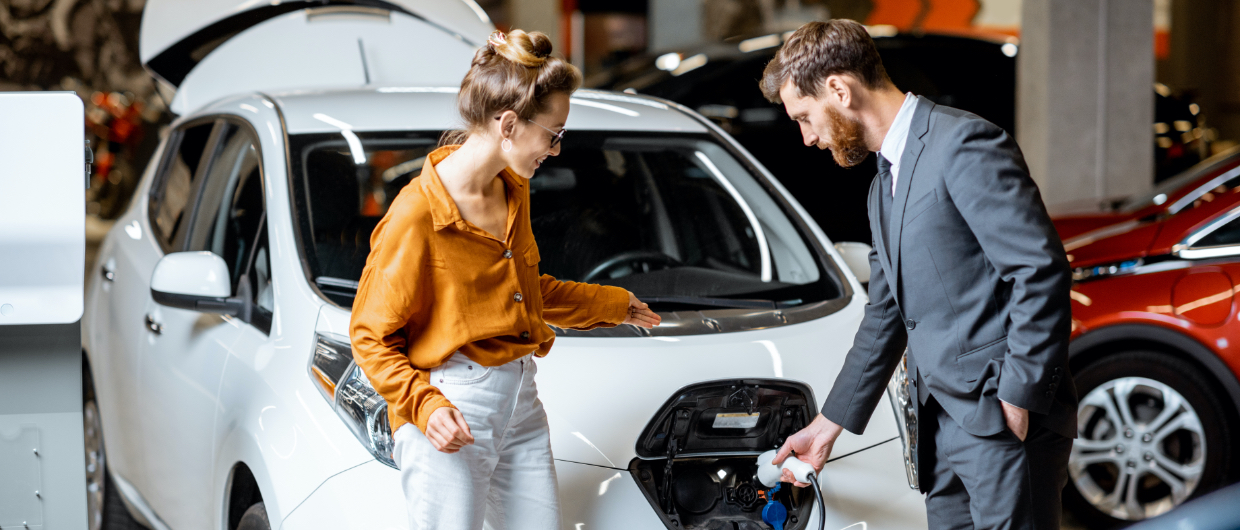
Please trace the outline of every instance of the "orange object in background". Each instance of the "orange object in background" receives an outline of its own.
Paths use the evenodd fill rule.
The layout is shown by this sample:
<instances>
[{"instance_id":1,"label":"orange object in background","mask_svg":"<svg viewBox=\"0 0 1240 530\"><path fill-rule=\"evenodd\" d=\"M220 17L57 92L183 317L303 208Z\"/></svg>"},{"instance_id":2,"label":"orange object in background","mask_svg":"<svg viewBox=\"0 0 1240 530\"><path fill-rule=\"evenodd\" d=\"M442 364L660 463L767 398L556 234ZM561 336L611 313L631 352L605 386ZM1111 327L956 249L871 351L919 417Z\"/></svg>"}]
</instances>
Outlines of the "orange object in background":
<instances>
[{"instance_id":1,"label":"orange object in background","mask_svg":"<svg viewBox=\"0 0 1240 530\"><path fill-rule=\"evenodd\" d=\"M893 25L901 31L908 31L914 28L919 21L924 6L920 0L873 0L873 8L864 23L868 25ZM973 0L960 0L973 3Z\"/></svg>"},{"instance_id":2,"label":"orange object in background","mask_svg":"<svg viewBox=\"0 0 1240 530\"><path fill-rule=\"evenodd\" d=\"M926 30L945 31L967 35L974 32L973 21L981 8L980 0L873 0L873 8L865 20L866 25L891 25L902 31Z\"/></svg>"},{"instance_id":3,"label":"orange object in background","mask_svg":"<svg viewBox=\"0 0 1240 530\"><path fill-rule=\"evenodd\" d=\"M971 28L974 19L981 7L979 0L929 0L927 10L921 15L920 28L928 30L961 29Z\"/></svg>"}]
</instances>

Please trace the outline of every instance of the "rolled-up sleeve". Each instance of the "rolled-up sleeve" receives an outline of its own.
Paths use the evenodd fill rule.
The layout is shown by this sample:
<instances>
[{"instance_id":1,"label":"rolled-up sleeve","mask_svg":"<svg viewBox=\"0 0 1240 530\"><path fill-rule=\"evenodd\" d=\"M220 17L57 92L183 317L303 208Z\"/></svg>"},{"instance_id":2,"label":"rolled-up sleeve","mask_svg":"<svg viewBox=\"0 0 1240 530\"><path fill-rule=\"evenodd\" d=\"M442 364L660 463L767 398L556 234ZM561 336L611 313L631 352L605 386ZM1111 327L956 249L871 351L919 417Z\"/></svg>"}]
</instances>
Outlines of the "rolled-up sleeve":
<instances>
[{"instance_id":1,"label":"rolled-up sleeve","mask_svg":"<svg viewBox=\"0 0 1240 530\"><path fill-rule=\"evenodd\" d=\"M604 326L614 326L622 323L628 318L629 295L628 291L618 287L568 281L560 281L544 273L539 279L541 292L543 299L543 317L546 322L554 326L566 329L586 330Z\"/></svg>"},{"instance_id":2,"label":"rolled-up sleeve","mask_svg":"<svg viewBox=\"0 0 1240 530\"><path fill-rule=\"evenodd\" d=\"M389 420L392 425L398 424L396 418L413 423L424 433L431 413L438 408L452 405L438 389L430 384L429 371L413 366L407 354L409 324L426 315L434 292L417 275L428 258L427 243L417 230L398 222L377 228L372 243L372 253L361 277L354 302L350 327L350 334L355 362L365 373L376 390L389 404ZM388 233L401 235L400 240L381 245L382 240ZM391 281L392 274L400 274L401 281Z\"/></svg>"}]
</instances>

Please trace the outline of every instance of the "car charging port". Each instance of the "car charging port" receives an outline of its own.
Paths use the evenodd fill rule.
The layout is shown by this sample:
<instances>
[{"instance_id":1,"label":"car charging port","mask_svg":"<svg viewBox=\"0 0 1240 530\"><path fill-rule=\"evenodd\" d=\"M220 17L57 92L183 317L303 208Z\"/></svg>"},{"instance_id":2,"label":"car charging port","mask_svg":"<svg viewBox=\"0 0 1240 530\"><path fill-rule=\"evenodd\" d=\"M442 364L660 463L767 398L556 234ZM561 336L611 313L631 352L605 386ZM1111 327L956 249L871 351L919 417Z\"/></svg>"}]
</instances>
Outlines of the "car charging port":
<instances>
[{"instance_id":1,"label":"car charging port","mask_svg":"<svg viewBox=\"0 0 1240 530\"><path fill-rule=\"evenodd\" d=\"M648 423L637 443L637 456L629 465L629 470L653 508L669 529L752 530L777 528L797 530L805 527L814 504L813 492L790 486L769 488L757 479L758 455L781 445L787 437L805 426L817 408L810 389L805 384L783 380L747 380L714 381L692 385L676 392ZM787 513L780 526L770 522L778 519L780 508Z\"/></svg>"},{"instance_id":2,"label":"car charging port","mask_svg":"<svg viewBox=\"0 0 1240 530\"><path fill-rule=\"evenodd\" d=\"M782 488L767 488L756 478L757 462L753 456L736 457L676 459L671 467L675 476L668 489L664 489L666 475L665 462L634 459L628 468L648 498L652 496L661 517L669 529L740 530L771 529L771 525L763 521L763 509L773 500L782 505L788 514L784 529L793 530L804 528L815 501L810 491L784 484Z\"/></svg>"}]
</instances>

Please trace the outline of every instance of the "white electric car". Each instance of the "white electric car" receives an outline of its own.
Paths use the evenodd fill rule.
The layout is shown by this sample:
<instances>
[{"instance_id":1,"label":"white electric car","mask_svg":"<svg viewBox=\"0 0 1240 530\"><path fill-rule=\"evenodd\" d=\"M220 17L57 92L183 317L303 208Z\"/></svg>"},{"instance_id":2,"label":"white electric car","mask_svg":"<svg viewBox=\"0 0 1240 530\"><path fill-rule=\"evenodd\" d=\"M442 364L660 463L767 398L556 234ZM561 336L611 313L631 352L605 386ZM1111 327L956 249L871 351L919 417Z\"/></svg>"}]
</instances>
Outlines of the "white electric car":
<instances>
[{"instance_id":1,"label":"white electric car","mask_svg":"<svg viewBox=\"0 0 1240 530\"><path fill-rule=\"evenodd\" d=\"M406 513L383 402L353 363L347 333L351 303L367 255L371 231L401 187L416 177L443 130L456 126L455 88L492 26L472 4L438 0L259 2L238 0L148 1L142 28L142 59L169 89L172 109L179 114L146 170L132 203L102 244L87 287L83 335L88 495L92 528L212 529L259 528L407 528ZM532 222L539 245L525 250L544 274L626 287L661 312L664 324L650 332L626 326L585 332L561 331L552 355L538 360L541 397L548 412L566 529L769 528L759 514L772 499L788 508L788 528L866 528L925 528L922 498L908 483L898 383L891 386L893 409L881 405L863 436L842 436L821 478L827 513L819 514L808 492L788 487L773 496L754 478L756 457L811 420L831 386L861 318L866 296L838 252L780 184L730 137L690 110L660 99L583 90L574 96L563 153L547 161L531 182Z\"/></svg>"}]
</instances>

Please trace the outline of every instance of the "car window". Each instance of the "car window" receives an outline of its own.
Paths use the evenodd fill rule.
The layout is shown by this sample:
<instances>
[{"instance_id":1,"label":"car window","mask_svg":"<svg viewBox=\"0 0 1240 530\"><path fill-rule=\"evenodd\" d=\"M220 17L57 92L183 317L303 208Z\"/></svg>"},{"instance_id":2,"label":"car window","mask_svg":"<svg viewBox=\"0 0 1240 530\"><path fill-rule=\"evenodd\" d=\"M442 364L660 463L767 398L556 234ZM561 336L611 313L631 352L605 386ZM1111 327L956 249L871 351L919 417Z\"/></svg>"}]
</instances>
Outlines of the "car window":
<instances>
[{"instance_id":1,"label":"car window","mask_svg":"<svg viewBox=\"0 0 1240 530\"><path fill-rule=\"evenodd\" d=\"M531 222L541 255L540 271L561 279L623 286L641 296L659 298L712 297L754 299L792 306L837 297L840 289L824 271L804 232L770 193L729 151L705 136L602 133L579 130L565 139L561 155L549 158L531 180ZM410 135L359 133L364 151L362 164L339 134L294 135L290 140L294 160L293 181L302 248L314 282L324 295L344 306L350 305L368 253L370 233L402 186L419 176L426 155L434 149L438 134Z\"/></svg>"},{"instance_id":2,"label":"car window","mask_svg":"<svg viewBox=\"0 0 1240 530\"><path fill-rule=\"evenodd\" d=\"M201 159L211 137L214 121L185 128L177 132L172 143L173 147L165 159L162 175L152 190L149 213L155 237L166 252L172 249L174 241L180 238L187 226L187 210L194 192Z\"/></svg>"},{"instance_id":3,"label":"car window","mask_svg":"<svg viewBox=\"0 0 1240 530\"><path fill-rule=\"evenodd\" d=\"M1203 248L1236 245L1240 245L1240 217L1227 223L1217 228L1210 233L1193 243L1192 248Z\"/></svg>"},{"instance_id":4,"label":"car window","mask_svg":"<svg viewBox=\"0 0 1240 530\"><path fill-rule=\"evenodd\" d=\"M426 156L437 147L437 135L390 139L366 137L361 163L354 156L349 143L338 134L299 136L304 143L294 151L296 185L302 185L303 192L294 194L295 202L306 215L299 215L302 241L316 283L322 292L343 305L351 305L353 293L370 250L369 239L375 227L403 186L419 175Z\"/></svg>"},{"instance_id":5,"label":"car window","mask_svg":"<svg viewBox=\"0 0 1240 530\"><path fill-rule=\"evenodd\" d=\"M248 129L233 123L225 123L205 170L205 177L188 244L188 250L209 251L223 258L228 267L234 295L246 296L269 316L272 310L269 252L266 246L266 228L262 182L257 142Z\"/></svg>"},{"instance_id":6,"label":"car window","mask_svg":"<svg viewBox=\"0 0 1240 530\"><path fill-rule=\"evenodd\" d=\"M1202 190L1194 190L1177 200L1172 206L1179 208L1171 210L1174 213L1200 205L1213 199L1219 192L1235 188L1240 185L1235 169L1240 161L1240 150L1232 150L1208 159L1169 179L1163 181L1148 192L1126 199L1119 208L1122 212L1133 213L1153 205L1162 205L1171 197L1193 186L1202 186L1217 180L1222 189L1217 186ZM1206 176L1220 171L1224 172L1208 180L1203 180Z\"/></svg>"},{"instance_id":7,"label":"car window","mask_svg":"<svg viewBox=\"0 0 1240 530\"><path fill-rule=\"evenodd\" d=\"M774 284L802 284L817 281L818 271L811 254L779 207L726 151L710 141L597 137L567 144L561 155L547 160L531 182L531 218L542 258L541 271L557 278L618 285L647 296L732 296L750 292L771 290Z\"/></svg>"}]
</instances>

